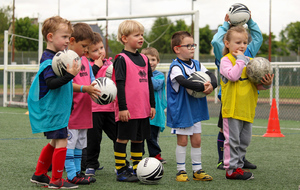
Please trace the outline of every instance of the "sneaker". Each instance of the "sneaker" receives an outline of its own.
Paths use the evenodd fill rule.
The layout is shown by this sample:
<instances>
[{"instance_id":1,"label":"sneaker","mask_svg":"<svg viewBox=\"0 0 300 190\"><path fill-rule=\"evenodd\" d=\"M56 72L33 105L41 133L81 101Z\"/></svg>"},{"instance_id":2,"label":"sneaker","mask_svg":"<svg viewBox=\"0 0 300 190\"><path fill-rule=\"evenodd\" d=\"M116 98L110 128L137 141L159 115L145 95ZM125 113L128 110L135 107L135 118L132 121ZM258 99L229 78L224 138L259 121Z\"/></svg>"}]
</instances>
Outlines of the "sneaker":
<instances>
[{"instance_id":1,"label":"sneaker","mask_svg":"<svg viewBox=\"0 0 300 190\"><path fill-rule=\"evenodd\" d=\"M242 168L236 168L238 169L234 169L232 174L230 176L226 170L226 178L229 179L245 180L253 179L254 178L252 173L241 169Z\"/></svg>"},{"instance_id":2,"label":"sneaker","mask_svg":"<svg viewBox=\"0 0 300 190\"><path fill-rule=\"evenodd\" d=\"M68 182L75 184L85 185L89 185L91 182L95 182L96 180L96 179L89 176L86 176L82 173L77 173L77 175L71 180L68 179Z\"/></svg>"},{"instance_id":3,"label":"sneaker","mask_svg":"<svg viewBox=\"0 0 300 190\"><path fill-rule=\"evenodd\" d=\"M180 170L176 175L176 181L183 182L188 182L189 181L188 176L186 172L182 170Z\"/></svg>"},{"instance_id":4,"label":"sneaker","mask_svg":"<svg viewBox=\"0 0 300 190\"><path fill-rule=\"evenodd\" d=\"M134 175L126 170L125 170L119 174L117 174L117 181L124 182L135 182L139 181L139 180L136 175Z\"/></svg>"},{"instance_id":5,"label":"sneaker","mask_svg":"<svg viewBox=\"0 0 300 190\"><path fill-rule=\"evenodd\" d=\"M199 170L193 173L193 180L208 181L210 181L214 179L209 175L205 173L202 169Z\"/></svg>"},{"instance_id":6,"label":"sneaker","mask_svg":"<svg viewBox=\"0 0 300 190\"><path fill-rule=\"evenodd\" d=\"M133 174L134 172L133 168L130 164L129 166L126 166L126 170L130 173ZM114 170L117 175L117 169Z\"/></svg>"},{"instance_id":7,"label":"sneaker","mask_svg":"<svg viewBox=\"0 0 300 190\"><path fill-rule=\"evenodd\" d=\"M224 170L225 170L223 160L219 161L218 166L217 164L217 169Z\"/></svg>"},{"instance_id":8,"label":"sneaker","mask_svg":"<svg viewBox=\"0 0 300 190\"><path fill-rule=\"evenodd\" d=\"M41 185L47 185L45 186L49 185L50 179L50 178L47 174L43 174L38 176L34 174L33 175L30 180L33 184L34 183Z\"/></svg>"},{"instance_id":9,"label":"sneaker","mask_svg":"<svg viewBox=\"0 0 300 190\"><path fill-rule=\"evenodd\" d=\"M93 168L87 168L85 172L85 175L88 176L95 176L95 169Z\"/></svg>"},{"instance_id":10,"label":"sneaker","mask_svg":"<svg viewBox=\"0 0 300 190\"><path fill-rule=\"evenodd\" d=\"M78 186L65 180L61 178L55 181L53 181L51 180L48 187L50 189L74 189L78 188Z\"/></svg>"},{"instance_id":11,"label":"sneaker","mask_svg":"<svg viewBox=\"0 0 300 190\"><path fill-rule=\"evenodd\" d=\"M249 162L248 160L244 159L244 164L243 168L246 169L256 169L257 167L257 166Z\"/></svg>"},{"instance_id":12,"label":"sneaker","mask_svg":"<svg viewBox=\"0 0 300 190\"><path fill-rule=\"evenodd\" d=\"M157 159L163 164L166 164L168 162L162 158L161 155L162 154L158 154L154 157Z\"/></svg>"}]
</instances>

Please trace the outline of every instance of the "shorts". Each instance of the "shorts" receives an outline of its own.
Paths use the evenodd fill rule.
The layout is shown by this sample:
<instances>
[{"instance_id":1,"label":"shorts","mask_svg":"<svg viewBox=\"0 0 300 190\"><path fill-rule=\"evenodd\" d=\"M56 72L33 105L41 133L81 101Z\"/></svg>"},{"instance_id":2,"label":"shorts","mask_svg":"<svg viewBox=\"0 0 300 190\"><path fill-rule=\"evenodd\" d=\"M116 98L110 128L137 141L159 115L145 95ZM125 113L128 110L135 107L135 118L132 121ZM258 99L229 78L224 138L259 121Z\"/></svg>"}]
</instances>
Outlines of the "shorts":
<instances>
[{"instance_id":1,"label":"shorts","mask_svg":"<svg viewBox=\"0 0 300 190\"><path fill-rule=\"evenodd\" d=\"M201 133L202 132L201 127L201 122L198 122L193 125L193 126L185 128L172 128L171 131L172 134L185 135L192 135L197 133Z\"/></svg>"},{"instance_id":2,"label":"shorts","mask_svg":"<svg viewBox=\"0 0 300 190\"><path fill-rule=\"evenodd\" d=\"M118 135L118 139L124 140L141 141L142 141L146 139L150 139L151 135L151 131L149 118L144 118L146 119L134 119L130 120L127 122L118 121L117 124Z\"/></svg>"},{"instance_id":3,"label":"shorts","mask_svg":"<svg viewBox=\"0 0 300 190\"><path fill-rule=\"evenodd\" d=\"M57 130L46 132L44 132L44 136L46 136L48 140L49 139L65 139L69 136L68 135L67 127L63 128Z\"/></svg>"},{"instance_id":4,"label":"shorts","mask_svg":"<svg viewBox=\"0 0 300 190\"><path fill-rule=\"evenodd\" d=\"M76 149L74 148L81 149L85 149L83 148L87 147L87 129L68 129L68 143L67 148L70 149Z\"/></svg>"}]
</instances>

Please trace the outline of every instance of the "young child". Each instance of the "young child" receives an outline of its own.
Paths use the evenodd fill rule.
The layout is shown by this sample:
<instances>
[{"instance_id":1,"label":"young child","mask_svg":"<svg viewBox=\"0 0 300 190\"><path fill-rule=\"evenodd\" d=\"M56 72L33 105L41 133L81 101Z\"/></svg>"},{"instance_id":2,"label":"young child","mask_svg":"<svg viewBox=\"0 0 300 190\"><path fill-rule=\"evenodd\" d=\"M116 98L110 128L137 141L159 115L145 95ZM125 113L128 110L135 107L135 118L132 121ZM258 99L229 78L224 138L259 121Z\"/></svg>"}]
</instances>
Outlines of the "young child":
<instances>
[{"instance_id":1,"label":"young child","mask_svg":"<svg viewBox=\"0 0 300 190\"><path fill-rule=\"evenodd\" d=\"M177 135L176 159L178 172L176 175L176 181L184 182L189 181L186 171L185 161L186 159L186 149L188 142L188 136L190 136L191 148L191 154L193 174L193 180L211 181L213 178L202 170L201 155L201 121L209 119L209 116L206 97L202 98L195 98L187 93L186 88L194 90L199 92L202 91L206 94L210 94L217 85L216 77L211 72L206 69L204 65L193 59L196 44L194 44L194 40L191 34L185 31L180 31L173 34L171 41L171 47L173 51L178 57L171 63L167 81L167 126L172 128L171 133ZM197 83L187 80L188 76L196 71L202 71L208 74L211 78L211 82L206 82L205 84Z\"/></svg>"},{"instance_id":2,"label":"young child","mask_svg":"<svg viewBox=\"0 0 300 190\"><path fill-rule=\"evenodd\" d=\"M74 90L73 97L73 107L68 126L68 141L66 159L65 163L65 167L67 174L68 181L75 184L89 184L96 181L95 179L89 176L85 176L81 171L82 149L87 146L87 129L91 128L93 127L92 118L92 98L96 98L100 91L93 87L91 83L95 78L93 74L92 69L88 61L82 60L82 64L81 69L79 73L73 80L73 86ZM70 39L70 43L67 49L74 50L81 58L87 51L89 46L95 37L91 28L88 24L84 23L78 23L73 26L74 30L72 34Z\"/></svg>"},{"instance_id":3,"label":"young child","mask_svg":"<svg viewBox=\"0 0 300 190\"><path fill-rule=\"evenodd\" d=\"M154 119L150 120L151 132L151 138L146 140L148 148L149 156L157 158L161 163L165 164L166 160L161 157L161 149L158 142L159 134L159 133L164 131L165 127L166 119L165 113L164 111L167 106L166 94L165 89L165 77L163 73L155 69L160 61L158 52L155 48L151 47L147 47L140 52L148 57L152 72L153 76L151 79L153 84L154 93L155 101L156 115Z\"/></svg>"},{"instance_id":4,"label":"young child","mask_svg":"<svg viewBox=\"0 0 300 190\"><path fill-rule=\"evenodd\" d=\"M224 48L224 44L223 39L227 31L230 27L229 21L230 21L228 13L227 15L226 13L223 25L218 28L218 32L215 34L211 43L213 47L214 53L216 58L215 63L219 70L220 61L223 56L222 52ZM261 32L257 24L252 19L250 14L250 18L247 24L248 28L250 31L251 39L252 39L247 48L245 52L245 55L249 57L255 57L260 48L263 41L262 33ZM223 157L224 142L225 138L223 132L223 127L221 109L220 107L220 113L219 117L218 126L220 129L217 140L217 145L219 158L218 162L217 169L221 169L224 170ZM244 158L244 164L243 168L248 169L255 169L258 167ZM221 101L221 88L218 95L218 96Z\"/></svg>"},{"instance_id":5,"label":"young child","mask_svg":"<svg viewBox=\"0 0 300 190\"><path fill-rule=\"evenodd\" d=\"M93 128L88 129L87 134L86 162L84 167L86 168L85 173L87 175L94 176L97 169L101 169L100 164L98 160L100 153L100 146L102 139L102 132L104 131L111 140L115 143L117 136L117 129L115 119L114 106L113 102L109 104L105 105L100 105L93 102L92 103ZM105 59L106 54L102 38L99 33L94 33L94 39L93 43L89 46L89 50L87 55L92 66L95 78L104 77L106 76L106 72L109 66L112 65L111 58Z\"/></svg>"},{"instance_id":6,"label":"young child","mask_svg":"<svg viewBox=\"0 0 300 190\"><path fill-rule=\"evenodd\" d=\"M250 143L252 134L252 125L255 114L255 109L257 102L258 94L257 90L264 90L270 88L274 75L266 74L264 78L261 80L262 84L256 85L249 81L246 74L246 66L250 59L244 55L247 48L248 40L248 35L246 29L242 26L234 26L228 30L224 37L224 41L225 47L223 52L224 56L221 60L220 68L221 80L221 85L223 128L223 132L225 137L224 148L224 167L226 170L226 179L236 179L247 180L253 178L253 174L250 172L242 170L244 163L243 159L246 153L246 149Z\"/></svg>"},{"instance_id":7,"label":"young child","mask_svg":"<svg viewBox=\"0 0 300 190\"><path fill-rule=\"evenodd\" d=\"M73 90L72 84L71 80L77 75L80 70L79 64L74 61L75 65L71 68L67 65L67 73L61 77L57 77L52 69L52 60L56 52L64 50L68 47L70 37L73 31L72 25L69 21L58 16L54 16L45 20L42 27L42 33L47 45L46 49L43 53L40 62L41 64L38 72L31 86L28 97L28 101L29 117L33 133L38 133L43 132L47 139L51 139L50 143L45 146L42 150L37 163L36 170L30 180L33 183L49 186L49 188L60 188L69 189L78 188L78 186L68 182L62 178L66 156L67 148L67 136L68 138L67 127L71 111ZM51 163L52 165L52 175L51 180L47 173Z\"/></svg>"},{"instance_id":8,"label":"young child","mask_svg":"<svg viewBox=\"0 0 300 190\"><path fill-rule=\"evenodd\" d=\"M117 134L117 140L115 144L115 165L117 172L117 181L130 182L138 181L138 179L135 172L138 164L142 158L143 146L142 142L146 139L150 138L150 127L149 116L152 120L155 115L155 103L152 82L151 80L152 74L150 65L146 56L136 50L142 47L144 40L143 36L144 32L144 26L135 20L125 20L119 25L118 32L118 40L125 46L121 53L117 55L113 65L114 69L112 77L115 80L118 92L117 93L117 98L115 102L115 118L117 122L118 133ZM131 140L131 157L133 164L134 174L130 173L127 169L126 162L126 147L129 140Z\"/></svg>"}]
</instances>

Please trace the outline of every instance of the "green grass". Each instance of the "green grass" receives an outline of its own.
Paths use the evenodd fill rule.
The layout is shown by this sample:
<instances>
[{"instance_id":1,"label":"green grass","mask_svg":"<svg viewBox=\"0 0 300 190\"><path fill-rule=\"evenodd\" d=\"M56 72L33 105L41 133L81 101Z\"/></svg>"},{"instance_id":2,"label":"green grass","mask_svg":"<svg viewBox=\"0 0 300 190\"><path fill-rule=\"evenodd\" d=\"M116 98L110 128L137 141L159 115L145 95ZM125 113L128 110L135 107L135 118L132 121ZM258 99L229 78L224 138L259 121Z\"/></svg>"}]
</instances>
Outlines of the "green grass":
<instances>
[{"instance_id":1,"label":"green grass","mask_svg":"<svg viewBox=\"0 0 300 190\"><path fill-rule=\"evenodd\" d=\"M187 171L191 182L175 182L176 166L175 152L176 142L176 136L171 134L168 126L160 136L160 142L163 158L167 160L167 164L164 165L164 175L159 185L144 185L140 183L126 183L116 182L116 177L114 173L114 159L112 146L112 142L104 135L102 143L100 159L101 165L104 169L96 173L96 183L86 186L80 186L79 189L107 189L111 190L122 189L138 190L143 189L169 190L178 189L208 189L219 190L251 189L255 190L259 189L264 190L268 189L273 190L297 189L300 184L300 164L299 160L300 154L299 148L300 130L300 121L280 121L281 132L286 136L282 138L266 138L261 136L266 132L268 120L255 120L254 124L252 141L248 149L247 155L247 159L259 167L253 171L255 179L246 181L225 180L225 171L216 169L218 156L216 142L219 129L216 126L217 118L212 118L208 121L203 122L202 135L202 159L203 169L214 178L211 182L192 181L192 174L190 156L190 143L187 149ZM49 141L41 134L32 134L28 117L25 113L28 109L16 108L6 108L0 107L0 125L1 129L0 138L0 148L1 152L0 165L0 189L28 189L32 190L37 189L41 189L41 187L31 183L29 180L35 170L36 163L41 150Z\"/></svg>"}]
</instances>

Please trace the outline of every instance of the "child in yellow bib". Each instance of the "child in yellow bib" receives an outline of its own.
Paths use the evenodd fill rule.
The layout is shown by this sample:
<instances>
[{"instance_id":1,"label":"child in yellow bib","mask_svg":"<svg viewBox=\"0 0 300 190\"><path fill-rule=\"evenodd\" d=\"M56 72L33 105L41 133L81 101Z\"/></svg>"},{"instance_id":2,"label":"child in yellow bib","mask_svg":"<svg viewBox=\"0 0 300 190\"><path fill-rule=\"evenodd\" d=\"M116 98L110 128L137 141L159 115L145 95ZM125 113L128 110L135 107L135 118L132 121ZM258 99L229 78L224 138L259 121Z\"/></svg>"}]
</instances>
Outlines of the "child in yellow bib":
<instances>
[{"instance_id":1,"label":"child in yellow bib","mask_svg":"<svg viewBox=\"0 0 300 190\"><path fill-rule=\"evenodd\" d=\"M224 57L221 59L220 70L221 78L222 100L223 130L225 138L224 147L224 167L226 170L226 179L238 179L245 180L252 179L254 175L250 172L247 172L241 169L244 164L243 158L246 153L246 149L250 144L252 133L252 125L255 114L255 109L257 102L258 94L257 90L265 90L270 88L273 80L274 75L266 74L261 81L263 83L257 85L250 82L246 74L246 66L251 58L245 56L244 53L246 50L248 42L248 35L246 30L241 26L235 26L228 30L224 37L224 45L225 45L223 53Z\"/></svg>"}]
</instances>

